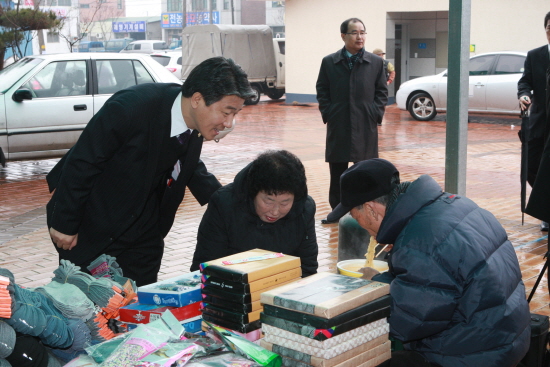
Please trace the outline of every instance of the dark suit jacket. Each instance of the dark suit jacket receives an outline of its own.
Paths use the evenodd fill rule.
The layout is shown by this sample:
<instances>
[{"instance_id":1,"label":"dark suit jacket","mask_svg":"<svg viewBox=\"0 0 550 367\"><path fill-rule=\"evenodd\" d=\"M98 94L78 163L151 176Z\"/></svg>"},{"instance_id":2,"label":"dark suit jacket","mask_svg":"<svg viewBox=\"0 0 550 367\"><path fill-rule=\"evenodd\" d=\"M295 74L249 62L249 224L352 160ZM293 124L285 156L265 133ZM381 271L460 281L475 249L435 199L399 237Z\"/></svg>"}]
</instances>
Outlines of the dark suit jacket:
<instances>
[{"instance_id":1,"label":"dark suit jacket","mask_svg":"<svg viewBox=\"0 0 550 367\"><path fill-rule=\"evenodd\" d=\"M387 81L383 59L371 53L365 51L362 58L358 60L351 71L341 51L340 50L323 58L316 85L317 93L317 98L323 121L327 126L326 148L325 157L326 162L353 162L378 157L378 132L377 123L383 116L387 99Z\"/></svg>"},{"instance_id":2,"label":"dark suit jacket","mask_svg":"<svg viewBox=\"0 0 550 367\"><path fill-rule=\"evenodd\" d=\"M540 138L544 136L546 125L546 108L545 104L546 92L546 87L545 83L546 77L546 71L550 63L550 58L548 50L548 45L534 49L528 52L525 62L523 75L518 82L518 98L525 95L529 96L532 101L532 105L530 109L530 113L529 140L535 138Z\"/></svg>"},{"instance_id":3,"label":"dark suit jacket","mask_svg":"<svg viewBox=\"0 0 550 367\"><path fill-rule=\"evenodd\" d=\"M169 139L171 124L171 109L174 101L181 89L181 85L156 83L139 85L116 93L105 104L87 125L76 144L51 171L47 177L49 189L55 192L47 206L47 225L67 235L79 234L78 243L69 256L76 262L92 260L121 235L135 222L143 210L148 196L158 183L157 169L160 147ZM203 139L198 137L196 130L191 137L181 173L173 189L178 191L172 198L172 202L161 208L159 223L163 237L167 234L172 224L177 209L183 198L186 185L202 205L206 204L211 196L221 185L215 177L206 171L204 164L199 159Z\"/></svg>"}]
</instances>

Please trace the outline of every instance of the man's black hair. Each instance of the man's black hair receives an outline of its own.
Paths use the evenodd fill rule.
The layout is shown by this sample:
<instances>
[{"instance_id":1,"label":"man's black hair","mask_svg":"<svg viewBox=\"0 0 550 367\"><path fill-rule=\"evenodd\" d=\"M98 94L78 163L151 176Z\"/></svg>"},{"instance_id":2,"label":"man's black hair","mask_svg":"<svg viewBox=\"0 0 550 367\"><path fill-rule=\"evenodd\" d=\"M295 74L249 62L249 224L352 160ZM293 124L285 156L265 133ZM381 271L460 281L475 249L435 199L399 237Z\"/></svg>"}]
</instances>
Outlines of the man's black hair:
<instances>
[{"instance_id":1,"label":"man's black hair","mask_svg":"<svg viewBox=\"0 0 550 367\"><path fill-rule=\"evenodd\" d=\"M366 28L364 24L360 19L356 18L349 18L342 23L340 27L341 33L344 34L348 32L348 27L350 22L357 23L355 22L360 22L366 30Z\"/></svg>"},{"instance_id":2,"label":"man's black hair","mask_svg":"<svg viewBox=\"0 0 550 367\"><path fill-rule=\"evenodd\" d=\"M182 96L189 99L194 93L199 92L203 97L207 106L217 102L226 96L234 95L247 100L251 99L255 94L251 88L247 78L247 74L232 59L228 59L221 57L213 57L202 62L193 69L184 83L182 87Z\"/></svg>"},{"instance_id":3,"label":"man's black hair","mask_svg":"<svg viewBox=\"0 0 550 367\"><path fill-rule=\"evenodd\" d=\"M294 195L294 202L305 196L307 192L305 169L299 158L293 154L285 150L270 150L259 155L252 163L247 176L247 181L248 195L252 200L261 190L270 195L276 195L286 193L290 193Z\"/></svg>"},{"instance_id":4,"label":"man's black hair","mask_svg":"<svg viewBox=\"0 0 550 367\"><path fill-rule=\"evenodd\" d=\"M548 24L548 22L550 19L550 12L548 12L545 17L544 23L544 27L546 28Z\"/></svg>"}]
</instances>

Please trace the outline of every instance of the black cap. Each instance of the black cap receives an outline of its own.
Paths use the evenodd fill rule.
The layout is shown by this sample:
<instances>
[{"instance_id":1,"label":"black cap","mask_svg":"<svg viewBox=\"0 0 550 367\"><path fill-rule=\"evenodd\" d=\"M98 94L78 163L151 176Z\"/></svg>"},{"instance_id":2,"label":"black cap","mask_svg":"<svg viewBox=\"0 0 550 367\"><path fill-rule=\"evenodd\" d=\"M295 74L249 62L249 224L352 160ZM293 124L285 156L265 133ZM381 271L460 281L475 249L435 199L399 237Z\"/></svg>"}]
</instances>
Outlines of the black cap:
<instances>
[{"instance_id":1,"label":"black cap","mask_svg":"<svg viewBox=\"0 0 550 367\"><path fill-rule=\"evenodd\" d=\"M327 220L331 222L335 222L355 207L382 196L390 193L395 185L392 185L392 177L399 172L395 166L390 162L384 159L378 158L368 159L355 164L346 170L340 177L341 203L327 216Z\"/></svg>"}]
</instances>

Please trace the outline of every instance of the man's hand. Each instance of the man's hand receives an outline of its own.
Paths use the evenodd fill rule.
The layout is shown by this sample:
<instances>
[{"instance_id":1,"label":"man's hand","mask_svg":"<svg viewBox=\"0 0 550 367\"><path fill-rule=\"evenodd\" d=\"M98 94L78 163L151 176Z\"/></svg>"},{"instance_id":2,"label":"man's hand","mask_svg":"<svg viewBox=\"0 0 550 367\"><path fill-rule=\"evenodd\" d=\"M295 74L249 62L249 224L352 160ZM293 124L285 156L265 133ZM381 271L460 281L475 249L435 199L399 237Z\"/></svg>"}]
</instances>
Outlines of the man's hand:
<instances>
[{"instance_id":1,"label":"man's hand","mask_svg":"<svg viewBox=\"0 0 550 367\"><path fill-rule=\"evenodd\" d=\"M531 103L529 96L525 95L519 98L520 107L522 111L527 109Z\"/></svg>"},{"instance_id":2,"label":"man's hand","mask_svg":"<svg viewBox=\"0 0 550 367\"><path fill-rule=\"evenodd\" d=\"M368 267L364 267L358 270L358 272L363 273L363 276L360 278L364 279L371 280L373 276L374 276L381 273L373 268Z\"/></svg>"},{"instance_id":3,"label":"man's hand","mask_svg":"<svg viewBox=\"0 0 550 367\"><path fill-rule=\"evenodd\" d=\"M70 250L76 246L77 242L78 234L74 235L67 235L60 232L56 230L52 227L49 232L52 240L55 245L59 248L66 250Z\"/></svg>"}]
</instances>

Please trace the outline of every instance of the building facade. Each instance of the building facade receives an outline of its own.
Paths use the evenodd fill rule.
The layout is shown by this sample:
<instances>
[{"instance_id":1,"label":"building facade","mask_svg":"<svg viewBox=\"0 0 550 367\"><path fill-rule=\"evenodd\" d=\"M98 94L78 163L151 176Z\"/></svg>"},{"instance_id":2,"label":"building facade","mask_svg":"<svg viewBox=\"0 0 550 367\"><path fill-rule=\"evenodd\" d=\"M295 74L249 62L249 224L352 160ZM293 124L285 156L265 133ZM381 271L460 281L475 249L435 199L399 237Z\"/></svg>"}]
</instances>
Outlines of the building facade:
<instances>
[{"instance_id":1,"label":"building facade","mask_svg":"<svg viewBox=\"0 0 550 367\"><path fill-rule=\"evenodd\" d=\"M352 17L360 18L365 24L367 35L365 48L368 52L378 47L385 50L387 59L395 65L397 70L396 83L389 87L390 97L394 95L400 83L416 77L435 74L447 69L449 16L449 0L395 0L388 2L369 0L351 0L346 2L346 6L334 6L333 0L317 0L314 7L309 0L292 0L286 2L286 102L316 102L315 86L322 58L342 48L343 44L339 29L341 22ZM470 43L471 55L493 51L527 51L547 43L544 31L544 16L550 9L550 3L546 0L531 0L528 6L513 0L471 0ZM303 58L304 53L308 55L306 63Z\"/></svg>"}]
</instances>

